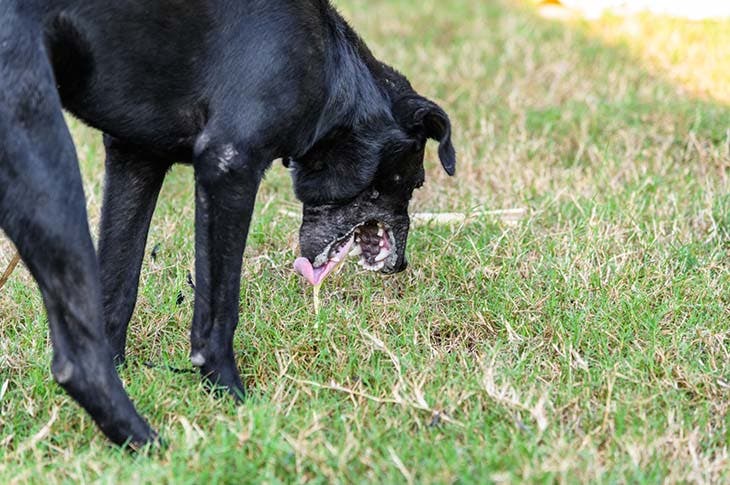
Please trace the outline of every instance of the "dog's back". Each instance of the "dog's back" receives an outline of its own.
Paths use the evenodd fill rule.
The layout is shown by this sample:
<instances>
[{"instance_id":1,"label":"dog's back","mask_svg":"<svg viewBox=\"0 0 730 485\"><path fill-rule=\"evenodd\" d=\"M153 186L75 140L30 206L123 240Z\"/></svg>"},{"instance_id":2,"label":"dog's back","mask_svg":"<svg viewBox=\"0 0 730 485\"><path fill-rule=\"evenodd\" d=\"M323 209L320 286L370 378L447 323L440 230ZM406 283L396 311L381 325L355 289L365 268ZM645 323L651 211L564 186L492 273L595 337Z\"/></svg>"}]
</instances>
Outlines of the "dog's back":
<instances>
[{"instance_id":1,"label":"dog's back","mask_svg":"<svg viewBox=\"0 0 730 485\"><path fill-rule=\"evenodd\" d=\"M250 91L257 98L286 96L298 90L312 91L311 86L322 84L323 73L310 70L311 66L322 65L324 24L327 20L328 2L320 0L294 2L283 0L234 1L216 0L201 1L169 0L146 2L91 0L46 2L54 8L47 8L43 15L44 38L53 67L62 103L66 109L92 126L121 139L132 139L151 148L169 150L179 156L193 147L195 134L199 133L211 100L217 98L217 90L236 89L243 98ZM266 109L275 109L279 103L268 102ZM300 100L292 99L288 106L295 108ZM286 84L291 79L297 79L297 85Z\"/></svg>"}]
</instances>

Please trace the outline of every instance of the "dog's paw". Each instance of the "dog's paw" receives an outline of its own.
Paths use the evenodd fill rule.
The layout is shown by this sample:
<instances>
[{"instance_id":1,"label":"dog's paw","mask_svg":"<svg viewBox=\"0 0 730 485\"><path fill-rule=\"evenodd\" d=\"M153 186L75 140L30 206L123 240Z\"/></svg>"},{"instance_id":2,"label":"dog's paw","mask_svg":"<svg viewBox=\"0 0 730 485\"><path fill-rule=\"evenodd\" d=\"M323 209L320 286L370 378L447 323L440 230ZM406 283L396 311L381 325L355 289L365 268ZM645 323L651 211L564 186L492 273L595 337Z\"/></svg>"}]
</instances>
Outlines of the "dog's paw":
<instances>
[{"instance_id":1,"label":"dog's paw","mask_svg":"<svg viewBox=\"0 0 730 485\"><path fill-rule=\"evenodd\" d=\"M229 365L222 365L215 367L209 367L205 365L200 366L203 381L207 388L213 391L220 397L227 395L232 396L237 403L242 403L246 397L245 389L234 363Z\"/></svg>"}]
</instances>

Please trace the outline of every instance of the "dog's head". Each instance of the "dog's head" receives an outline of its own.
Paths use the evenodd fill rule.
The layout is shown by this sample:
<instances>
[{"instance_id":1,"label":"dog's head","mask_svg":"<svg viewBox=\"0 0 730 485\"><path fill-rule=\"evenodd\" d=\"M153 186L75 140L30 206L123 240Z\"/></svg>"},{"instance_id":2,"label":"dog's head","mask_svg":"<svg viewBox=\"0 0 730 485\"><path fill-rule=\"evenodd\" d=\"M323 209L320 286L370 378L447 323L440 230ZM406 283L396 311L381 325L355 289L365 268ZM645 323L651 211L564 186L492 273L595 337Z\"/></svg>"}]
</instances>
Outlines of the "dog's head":
<instances>
[{"instance_id":1,"label":"dog's head","mask_svg":"<svg viewBox=\"0 0 730 485\"><path fill-rule=\"evenodd\" d=\"M425 145L429 138L440 143L438 152L444 171L454 176L456 159L451 139L451 125L447 114L436 104L408 89L391 100L388 112L348 129L335 129L302 157L290 160L295 192L303 205L303 219L300 231L300 245L302 256L311 262L315 281L320 280L349 252L360 256L360 264L367 269L389 274L404 270L407 266L406 247L410 224L408 206L414 191L423 185L425 178L423 162Z\"/></svg>"}]
</instances>

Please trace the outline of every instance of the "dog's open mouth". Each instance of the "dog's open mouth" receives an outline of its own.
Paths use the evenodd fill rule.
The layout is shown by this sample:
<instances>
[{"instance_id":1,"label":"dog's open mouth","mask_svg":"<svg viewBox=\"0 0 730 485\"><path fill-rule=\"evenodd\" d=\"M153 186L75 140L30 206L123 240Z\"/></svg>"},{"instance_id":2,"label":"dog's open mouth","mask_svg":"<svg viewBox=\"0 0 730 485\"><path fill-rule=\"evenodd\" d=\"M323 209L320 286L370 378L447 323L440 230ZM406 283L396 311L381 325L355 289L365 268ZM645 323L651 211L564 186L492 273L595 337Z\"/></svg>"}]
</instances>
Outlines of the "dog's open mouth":
<instances>
[{"instance_id":1,"label":"dog's open mouth","mask_svg":"<svg viewBox=\"0 0 730 485\"><path fill-rule=\"evenodd\" d=\"M336 240L329 244L315 259L313 263L306 258L300 257L294 263L295 270L314 286L319 285L330 274L337 270L348 255L353 256L359 256L359 265L370 271L381 271L389 265L394 266L397 259L395 239L390 229L383 223L375 221L370 221L353 227L345 237Z\"/></svg>"}]
</instances>

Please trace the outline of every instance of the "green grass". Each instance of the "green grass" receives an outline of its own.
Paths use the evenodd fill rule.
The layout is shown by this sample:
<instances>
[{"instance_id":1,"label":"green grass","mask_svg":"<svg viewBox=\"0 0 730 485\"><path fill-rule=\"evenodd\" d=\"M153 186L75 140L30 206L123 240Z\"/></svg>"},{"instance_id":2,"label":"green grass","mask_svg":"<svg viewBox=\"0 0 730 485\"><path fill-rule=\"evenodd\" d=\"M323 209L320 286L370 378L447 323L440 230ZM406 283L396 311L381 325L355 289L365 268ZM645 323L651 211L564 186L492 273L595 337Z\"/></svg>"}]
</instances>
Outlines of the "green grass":
<instances>
[{"instance_id":1,"label":"green grass","mask_svg":"<svg viewBox=\"0 0 730 485\"><path fill-rule=\"evenodd\" d=\"M337 2L378 56L406 72L418 90L438 100L452 115L460 165L458 178L450 179L441 172L432 146L427 159L428 183L412 203L416 212L476 212L465 224L418 226L410 236L410 271L391 279L362 273L352 263L324 285L322 314L313 317L310 291L292 271L298 221L281 211L299 211L285 170L275 165L262 188L244 262L236 350L251 399L241 408L207 394L196 376L142 366L146 362L189 368L187 337L193 302L185 277L193 265L193 193L191 169L177 166L166 182L151 231L138 302L129 335L130 365L120 373L138 408L166 438L170 447L133 457L110 446L91 421L52 380L47 326L39 294L24 268L16 272L0 296L0 483L413 482L720 482L730 480L730 109L726 104L730 65L698 62L697 53L726 60L730 44L730 22L693 23L657 18L560 23L540 19L529 7L513 3L458 0L342 0ZM100 135L71 122L84 173L93 227L97 224L103 173ZM514 225L487 211L526 208L525 216ZM0 266L10 258L10 247L2 242ZM159 244L156 262L148 253Z\"/></svg>"}]
</instances>

